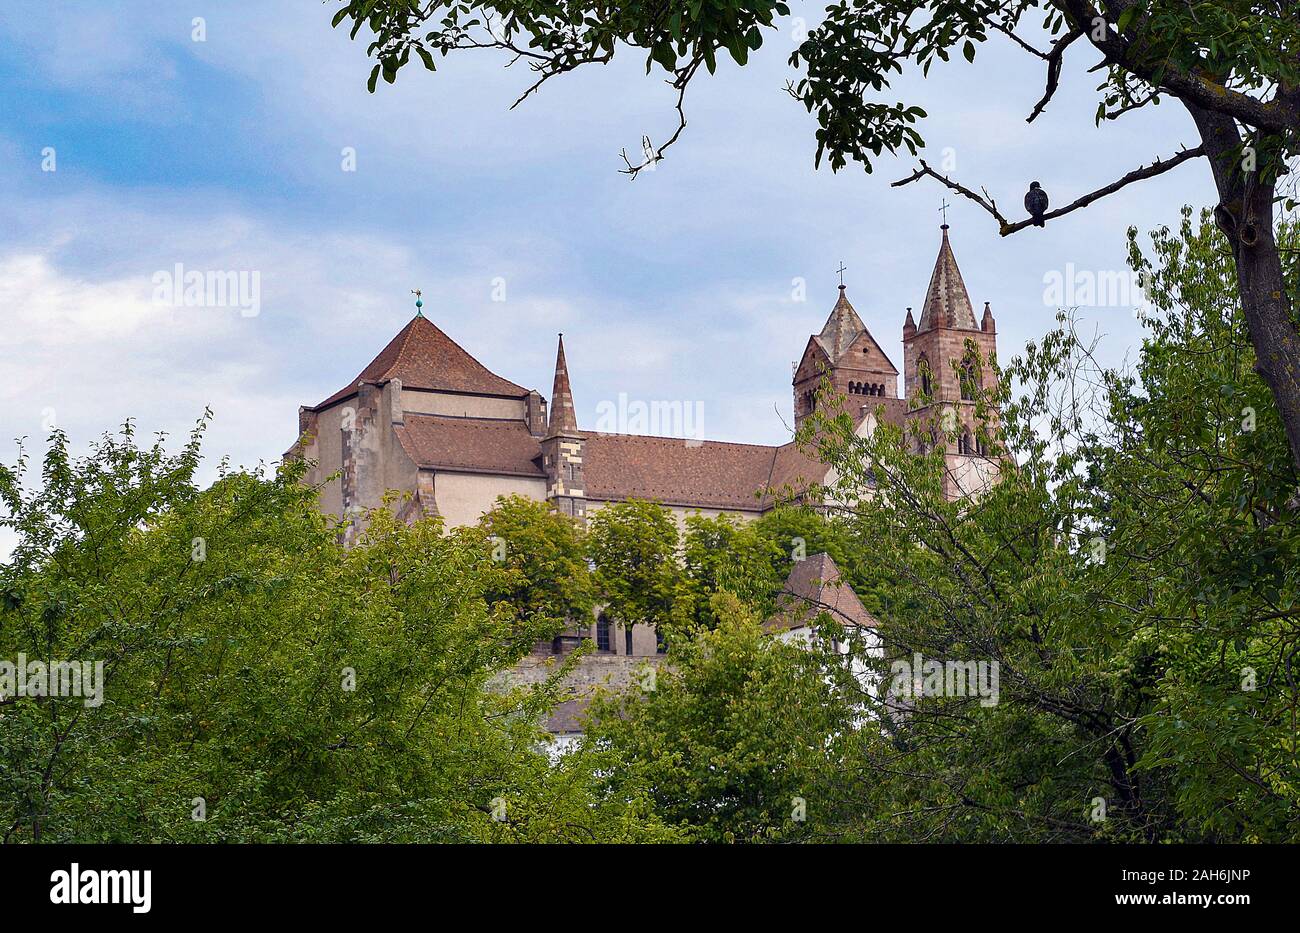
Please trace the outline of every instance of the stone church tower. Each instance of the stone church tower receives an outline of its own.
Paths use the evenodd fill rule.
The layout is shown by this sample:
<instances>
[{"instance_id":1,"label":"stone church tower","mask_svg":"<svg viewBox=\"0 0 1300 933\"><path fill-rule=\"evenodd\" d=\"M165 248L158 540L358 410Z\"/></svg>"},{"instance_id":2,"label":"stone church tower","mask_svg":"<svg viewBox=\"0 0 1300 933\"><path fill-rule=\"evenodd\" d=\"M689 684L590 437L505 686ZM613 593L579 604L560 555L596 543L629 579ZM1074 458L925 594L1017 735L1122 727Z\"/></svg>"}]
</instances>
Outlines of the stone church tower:
<instances>
[{"instance_id":1,"label":"stone church tower","mask_svg":"<svg viewBox=\"0 0 1300 933\"><path fill-rule=\"evenodd\" d=\"M581 519L585 517L584 475L583 471L585 435L578 430L576 414L561 334L559 338L548 429L541 443L543 466L547 480L547 500L553 504L560 513Z\"/></svg>"},{"instance_id":2,"label":"stone church tower","mask_svg":"<svg viewBox=\"0 0 1300 933\"><path fill-rule=\"evenodd\" d=\"M977 427L976 399L997 389L991 363L996 349L996 325L987 302L978 324L951 246L947 224L943 224L940 248L917 323L909 307L903 327L903 382L900 388L898 371L850 303L844 286L821 332L810 336L793 378L795 424L797 429L826 397L822 390L823 379L828 377L833 393L847 400L845 408L859 423L882 408L885 422L901 425L917 453L927 453L942 445L947 465L946 490L951 498L975 494L987 486L998 473L998 463Z\"/></svg>"},{"instance_id":3,"label":"stone church tower","mask_svg":"<svg viewBox=\"0 0 1300 933\"><path fill-rule=\"evenodd\" d=\"M823 377L828 374L835 393L847 396L851 400L896 399L898 395L898 371L869 331L847 298L845 288L841 283L837 301L820 333L810 337L793 378L795 424L797 428L814 409Z\"/></svg>"},{"instance_id":4,"label":"stone church tower","mask_svg":"<svg viewBox=\"0 0 1300 933\"><path fill-rule=\"evenodd\" d=\"M998 384L991 365L996 353L996 323L987 301L978 324L949 240L948 225L943 224L940 249L917 323L909 309L903 328L905 391L909 405L908 424L918 452L927 452L943 444L948 467L947 486L950 497L973 494L986 486L998 472L996 462L988 456L988 443L979 431L975 411L978 398L993 394Z\"/></svg>"}]
</instances>

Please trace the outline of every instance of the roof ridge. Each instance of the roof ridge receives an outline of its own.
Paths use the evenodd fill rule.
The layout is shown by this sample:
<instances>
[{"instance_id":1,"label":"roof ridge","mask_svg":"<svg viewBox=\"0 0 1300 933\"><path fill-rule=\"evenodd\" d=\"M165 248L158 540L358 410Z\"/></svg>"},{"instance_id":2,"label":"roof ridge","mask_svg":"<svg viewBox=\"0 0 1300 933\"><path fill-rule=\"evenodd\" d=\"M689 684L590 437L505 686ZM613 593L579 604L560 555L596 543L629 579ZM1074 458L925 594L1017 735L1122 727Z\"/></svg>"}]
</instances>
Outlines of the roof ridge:
<instances>
[{"instance_id":1,"label":"roof ridge","mask_svg":"<svg viewBox=\"0 0 1300 933\"><path fill-rule=\"evenodd\" d=\"M632 440L672 441L683 442L697 446L705 444L723 445L735 447L742 447L765 450L775 450L784 445L775 445L705 439L688 438L672 436L627 433L623 432L585 432L588 438L594 437L611 438L624 438Z\"/></svg>"}]
</instances>

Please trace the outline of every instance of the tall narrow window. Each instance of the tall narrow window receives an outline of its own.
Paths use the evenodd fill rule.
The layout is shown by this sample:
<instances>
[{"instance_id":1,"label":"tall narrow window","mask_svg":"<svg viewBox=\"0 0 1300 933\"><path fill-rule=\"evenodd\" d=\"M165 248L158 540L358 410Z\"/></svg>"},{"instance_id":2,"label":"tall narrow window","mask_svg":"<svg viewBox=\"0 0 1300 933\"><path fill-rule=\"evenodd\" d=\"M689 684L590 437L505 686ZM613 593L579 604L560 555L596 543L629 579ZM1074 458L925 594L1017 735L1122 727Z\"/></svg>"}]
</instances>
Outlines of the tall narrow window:
<instances>
[{"instance_id":1,"label":"tall narrow window","mask_svg":"<svg viewBox=\"0 0 1300 933\"><path fill-rule=\"evenodd\" d=\"M930 366L927 355L922 353L919 358L917 363L920 388L920 393L927 396L932 395L932 384Z\"/></svg>"},{"instance_id":2,"label":"tall narrow window","mask_svg":"<svg viewBox=\"0 0 1300 933\"><path fill-rule=\"evenodd\" d=\"M611 627L608 617L602 613L598 618L596 626L596 645L598 650L604 652L608 652L612 650L611 641Z\"/></svg>"},{"instance_id":3,"label":"tall narrow window","mask_svg":"<svg viewBox=\"0 0 1300 933\"><path fill-rule=\"evenodd\" d=\"M961 400L974 400L977 383L974 361L968 357L963 361L960 376L960 384Z\"/></svg>"},{"instance_id":4,"label":"tall narrow window","mask_svg":"<svg viewBox=\"0 0 1300 933\"><path fill-rule=\"evenodd\" d=\"M629 656L633 654L633 630L631 624L625 626L625 654Z\"/></svg>"}]
</instances>

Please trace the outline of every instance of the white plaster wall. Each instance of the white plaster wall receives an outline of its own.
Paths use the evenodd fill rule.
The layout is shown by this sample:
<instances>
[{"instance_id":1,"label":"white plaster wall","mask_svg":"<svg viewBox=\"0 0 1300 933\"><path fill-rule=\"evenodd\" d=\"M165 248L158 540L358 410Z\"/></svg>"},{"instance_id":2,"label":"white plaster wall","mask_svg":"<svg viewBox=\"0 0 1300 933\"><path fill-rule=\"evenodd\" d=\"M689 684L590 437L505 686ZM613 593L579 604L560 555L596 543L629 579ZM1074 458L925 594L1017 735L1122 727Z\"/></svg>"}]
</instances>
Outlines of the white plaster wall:
<instances>
[{"instance_id":1,"label":"white plaster wall","mask_svg":"<svg viewBox=\"0 0 1300 933\"><path fill-rule=\"evenodd\" d=\"M546 499L546 483L544 478L482 475L436 471L434 478L435 498L439 512L444 518L448 527L475 524L481 516L492 508L498 496L519 495L539 501Z\"/></svg>"}]
</instances>

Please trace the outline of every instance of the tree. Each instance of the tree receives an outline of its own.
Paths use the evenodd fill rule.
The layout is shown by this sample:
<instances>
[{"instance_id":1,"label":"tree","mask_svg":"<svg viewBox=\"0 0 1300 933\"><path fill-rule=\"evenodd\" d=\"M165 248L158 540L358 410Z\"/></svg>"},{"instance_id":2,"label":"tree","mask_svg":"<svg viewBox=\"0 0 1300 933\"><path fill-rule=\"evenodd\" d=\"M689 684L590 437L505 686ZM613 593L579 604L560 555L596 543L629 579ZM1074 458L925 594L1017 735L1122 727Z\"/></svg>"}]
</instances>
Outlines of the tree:
<instances>
[{"instance_id":1,"label":"tree","mask_svg":"<svg viewBox=\"0 0 1300 933\"><path fill-rule=\"evenodd\" d=\"M781 548L761 533L756 524L723 513L712 518L695 513L687 516L682 541L683 573L680 596L689 606L695 623L708 627L714 626L717 620L713 612L712 596L721 591L726 591L738 597L763 617L767 615L788 569L788 558Z\"/></svg>"},{"instance_id":2,"label":"tree","mask_svg":"<svg viewBox=\"0 0 1300 933\"><path fill-rule=\"evenodd\" d=\"M399 523L388 509L375 509L358 544L345 550L302 480L304 465L291 463L273 476L227 471L207 490L195 484L202 426L175 455L161 441L140 448L129 423L119 436L107 436L85 456L72 456L65 435L55 431L37 477L27 476L27 457L0 469L0 525L18 538L10 559L0 566L0 662L0 755L0 836L8 842L437 841L576 841L674 838L658 822L642 818L644 795L598 799L594 782L549 766L535 722L554 698L564 667L537 690L491 693L484 686L495 673L518 660L553 623L541 613L521 615L483 598L496 572L478 540L444 533L439 520ZM18 689L15 666L24 661L88 671L67 689Z\"/></svg>"},{"instance_id":3,"label":"tree","mask_svg":"<svg viewBox=\"0 0 1300 933\"><path fill-rule=\"evenodd\" d=\"M1300 15L1294 5L1276 0L1211 0L1193 5L1177 0L989 0L971 4L933 0L837 0L790 58L807 73L787 90L817 117L817 162L825 156L836 171L853 159L869 170L882 152L916 154L925 143L915 124L926 115L919 107L877 100L906 65L927 71L937 61L947 61L956 50L973 63L979 45L995 36L1045 62L1045 91L1028 116L1032 123L1056 92L1067 50L1090 48L1099 59L1088 71L1104 70L1096 121L1112 120L1172 97L1189 112L1200 136L1199 144L1147 165L1046 214L1049 221L1194 158L1207 157L1219 196L1215 217L1234 256L1238 288L1258 367L1282 415L1294 462L1300 467L1300 338L1274 232L1274 209L1288 164L1300 146ZM657 67L666 73L677 96L678 126L662 146L643 139L644 160L625 159L630 177L659 160L685 129L684 96L702 66L712 74L722 52L742 66L788 7L784 2L622 4L485 2L410 3L405 0L342 0L333 24L351 20L354 39L363 26L372 32L370 90L380 76L390 83L415 54L430 71L436 68L435 56L468 49L495 48L529 64L535 77L516 105L550 79L588 64L609 62L620 45L645 52L647 73ZM896 185L931 177L989 211L1004 236L1026 229L1032 220L1010 221L993 198L941 175L922 160L919 169ZM1040 14L1047 47L1037 47L1021 35Z\"/></svg>"},{"instance_id":4,"label":"tree","mask_svg":"<svg viewBox=\"0 0 1300 933\"><path fill-rule=\"evenodd\" d=\"M499 498L493 508L480 519L479 527L487 535L492 559L505 572L488 586L485 596L490 602L506 601L521 618L533 616L552 621L555 635L569 619L585 625L595 602L594 582L586 561L584 540L580 527L571 517L559 514L545 503L515 495Z\"/></svg>"},{"instance_id":5,"label":"tree","mask_svg":"<svg viewBox=\"0 0 1300 933\"><path fill-rule=\"evenodd\" d=\"M599 595L612 617L627 626L642 624L659 627L672 621L680 572L677 563L678 529L671 513L656 503L634 499L619 503L613 503L589 514L587 536L588 554L592 561Z\"/></svg>"},{"instance_id":6,"label":"tree","mask_svg":"<svg viewBox=\"0 0 1300 933\"><path fill-rule=\"evenodd\" d=\"M1136 368L1126 373L1100 367L1068 318L1004 372L998 399L1004 469L1001 482L977 500L948 501L943 494L943 455L915 456L899 430L884 424L871 438L858 438L844 416L816 416L846 493L874 476L878 495L857 501L849 519L856 535L873 543L896 596L880 615L885 658L875 663L901 705L880 711L890 733L864 744L857 780L867 804L853 819L852 833L866 839L1087 840L1294 840L1300 836L1300 769L1296 713L1300 685L1290 673L1300 640L1300 514L1295 507L1296 476L1285 432L1254 362L1228 244L1207 213L1196 221L1188 208L1180 231L1157 230L1148 256L1130 232L1133 267L1147 276L1154 310ZM1000 687L992 705L958 689L912 694L890 675L917 656L938 662L996 662ZM1283 225L1279 236L1286 249L1296 242L1295 227ZM1300 282L1300 268L1291 263L1289 287ZM1007 387L1014 380L1025 388L1016 398Z\"/></svg>"},{"instance_id":7,"label":"tree","mask_svg":"<svg viewBox=\"0 0 1300 933\"><path fill-rule=\"evenodd\" d=\"M615 797L643 788L652 802L655 816L697 842L797 841L827 834L830 802L842 797L840 769L855 740L852 700L839 692L819 653L766 636L755 618L735 597L723 592L712 599L717 628L700 630L671 644L668 664L661 667L653 688L605 695L594 705L585 745L605 751L613 763L604 780Z\"/></svg>"}]
</instances>

